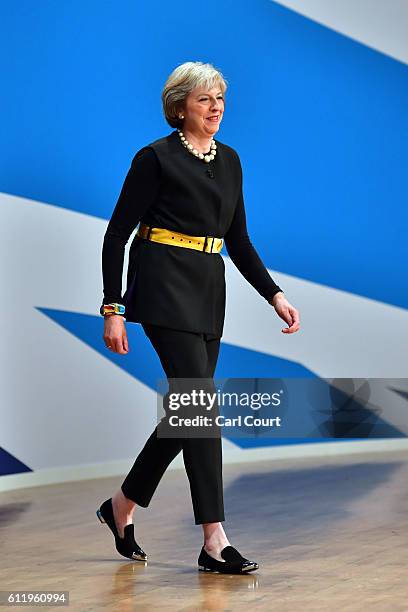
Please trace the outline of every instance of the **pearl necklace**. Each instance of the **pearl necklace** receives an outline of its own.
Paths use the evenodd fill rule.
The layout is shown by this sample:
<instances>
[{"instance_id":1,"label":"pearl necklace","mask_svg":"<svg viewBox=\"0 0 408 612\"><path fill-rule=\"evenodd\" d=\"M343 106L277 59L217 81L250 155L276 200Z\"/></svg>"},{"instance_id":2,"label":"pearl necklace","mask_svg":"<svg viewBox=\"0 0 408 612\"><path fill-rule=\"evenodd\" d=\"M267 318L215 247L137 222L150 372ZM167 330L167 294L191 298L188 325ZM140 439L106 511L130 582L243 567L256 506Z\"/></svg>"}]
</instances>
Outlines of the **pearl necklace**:
<instances>
[{"instance_id":1,"label":"pearl necklace","mask_svg":"<svg viewBox=\"0 0 408 612\"><path fill-rule=\"evenodd\" d=\"M211 141L210 150L210 154L206 155L197 151L193 146L193 145L188 142L184 136L182 131L178 127L177 130L183 145L188 151L200 159L208 163L214 159L215 160L217 145L212 137Z\"/></svg>"}]
</instances>

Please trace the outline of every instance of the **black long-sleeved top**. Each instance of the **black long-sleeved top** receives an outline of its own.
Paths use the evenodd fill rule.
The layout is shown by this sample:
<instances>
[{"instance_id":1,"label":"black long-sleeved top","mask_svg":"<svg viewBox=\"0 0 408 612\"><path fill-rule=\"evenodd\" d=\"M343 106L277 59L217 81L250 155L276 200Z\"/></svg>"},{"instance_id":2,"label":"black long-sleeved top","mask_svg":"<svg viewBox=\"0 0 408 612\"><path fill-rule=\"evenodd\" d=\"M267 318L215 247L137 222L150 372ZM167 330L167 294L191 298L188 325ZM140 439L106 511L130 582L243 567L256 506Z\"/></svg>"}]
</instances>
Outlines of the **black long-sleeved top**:
<instances>
[{"instance_id":1,"label":"black long-sleeved top","mask_svg":"<svg viewBox=\"0 0 408 612\"><path fill-rule=\"evenodd\" d=\"M126 304L125 318L129 321L139 322L144 321L192 331L201 331L221 336L224 322L225 296L224 265L221 255L206 253L176 246L148 242L136 236L130 248L126 294L122 295L122 278L125 246L131 234L140 221L148 224L194 235L223 237L228 255L241 273L260 295L269 301L281 289L271 277L248 236L242 186L242 170L239 157L235 150L217 140L217 156L208 164L189 153L179 140L177 129L169 135L141 148L133 158L104 237L102 253L102 265L104 293L103 303L117 302ZM214 179L208 175L209 167L213 172ZM167 298L167 304L160 303Z\"/></svg>"}]
</instances>

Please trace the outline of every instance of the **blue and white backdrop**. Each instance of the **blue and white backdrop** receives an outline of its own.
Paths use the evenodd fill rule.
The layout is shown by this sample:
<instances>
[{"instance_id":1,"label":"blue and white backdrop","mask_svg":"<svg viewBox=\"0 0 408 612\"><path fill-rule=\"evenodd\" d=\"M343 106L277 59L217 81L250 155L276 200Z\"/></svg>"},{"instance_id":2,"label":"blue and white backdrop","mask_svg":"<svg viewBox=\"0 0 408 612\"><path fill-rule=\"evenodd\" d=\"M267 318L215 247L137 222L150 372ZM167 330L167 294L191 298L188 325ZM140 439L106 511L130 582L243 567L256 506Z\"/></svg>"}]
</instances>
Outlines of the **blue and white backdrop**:
<instances>
[{"instance_id":1,"label":"blue and white backdrop","mask_svg":"<svg viewBox=\"0 0 408 612\"><path fill-rule=\"evenodd\" d=\"M2 296L0 486L7 487L126 472L156 423L156 379L162 375L161 365L139 324L127 324L131 351L126 357L109 353L102 342L103 322L98 312L102 296L101 249L103 235L134 152L144 144L172 131L162 116L160 93L167 75L183 61L212 61L229 81L224 119L217 137L238 150L244 167L244 191L250 237L269 270L301 314L302 330L290 337L281 333L283 322L237 271L224 253L227 277L226 323L216 376L399 378L382 401L393 406L385 421L394 439L384 439L373 430L371 440L317 442L289 440L253 442L250 447L224 438L226 461L312 453L347 452L356 446L403 445L408 431L403 418L408 407L406 347L408 343L407 228L408 46L406 36L408 9L403 0L394 0L391 12L387 0L293 0L288 2L221 0L214 9L196 2L180 6L157 0L147 2L41 1L1 2L2 125L1 157L1 292Z\"/></svg>"}]
</instances>

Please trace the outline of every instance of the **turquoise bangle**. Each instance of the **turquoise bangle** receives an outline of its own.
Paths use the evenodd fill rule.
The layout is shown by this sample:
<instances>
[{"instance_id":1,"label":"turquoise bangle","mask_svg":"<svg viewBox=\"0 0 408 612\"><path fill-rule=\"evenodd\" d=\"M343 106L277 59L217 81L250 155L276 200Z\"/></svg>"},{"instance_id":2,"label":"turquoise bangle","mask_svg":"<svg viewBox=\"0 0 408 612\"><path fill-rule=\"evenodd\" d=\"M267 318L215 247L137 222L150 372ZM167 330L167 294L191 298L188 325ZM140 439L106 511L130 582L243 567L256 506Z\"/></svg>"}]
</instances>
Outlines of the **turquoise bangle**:
<instances>
[{"instance_id":1,"label":"turquoise bangle","mask_svg":"<svg viewBox=\"0 0 408 612\"><path fill-rule=\"evenodd\" d=\"M112 303L108 304L102 304L101 308L100 309L100 314L103 316L107 314L109 315L112 314L124 315L125 313L125 306L121 304L115 303Z\"/></svg>"}]
</instances>

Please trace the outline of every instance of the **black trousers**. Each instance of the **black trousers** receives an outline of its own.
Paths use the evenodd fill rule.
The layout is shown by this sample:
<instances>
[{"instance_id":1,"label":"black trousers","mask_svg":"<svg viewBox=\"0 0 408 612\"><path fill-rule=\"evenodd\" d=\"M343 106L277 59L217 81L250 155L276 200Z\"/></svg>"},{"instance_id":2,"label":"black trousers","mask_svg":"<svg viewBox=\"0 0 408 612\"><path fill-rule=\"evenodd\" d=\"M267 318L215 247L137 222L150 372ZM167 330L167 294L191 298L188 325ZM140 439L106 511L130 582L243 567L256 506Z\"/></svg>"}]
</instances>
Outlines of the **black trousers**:
<instances>
[{"instance_id":1,"label":"black trousers","mask_svg":"<svg viewBox=\"0 0 408 612\"><path fill-rule=\"evenodd\" d=\"M222 468L222 446L221 437L189 437L169 438L157 436L157 426L155 427L121 486L124 495L142 507L147 507L165 471L174 458L182 451L184 463L189 482L195 521L195 524L224 521L223 481ZM143 328L158 355L167 378L204 378L212 380L219 353L220 339L208 334L177 330L142 322ZM164 408L167 416L168 412L164 401Z\"/></svg>"}]
</instances>

